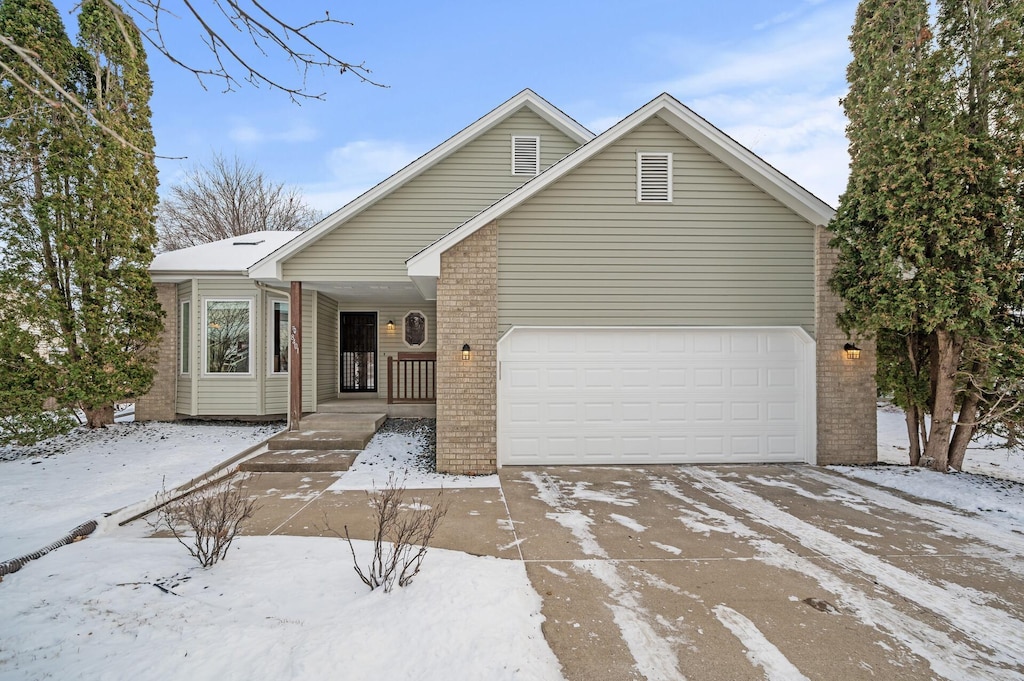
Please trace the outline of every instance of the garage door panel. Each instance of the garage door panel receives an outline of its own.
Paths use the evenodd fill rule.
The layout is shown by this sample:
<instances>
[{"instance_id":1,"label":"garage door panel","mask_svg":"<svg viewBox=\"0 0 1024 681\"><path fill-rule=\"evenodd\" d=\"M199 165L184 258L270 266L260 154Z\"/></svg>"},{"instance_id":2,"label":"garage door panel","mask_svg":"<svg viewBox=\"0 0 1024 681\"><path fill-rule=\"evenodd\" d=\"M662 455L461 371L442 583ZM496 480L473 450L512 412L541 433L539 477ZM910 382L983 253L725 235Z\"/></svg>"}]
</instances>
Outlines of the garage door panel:
<instances>
[{"instance_id":1,"label":"garage door panel","mask_svg":"<svg viewBox=\"0 0 1024 681\"><path fill-rule=\"evenodd\" d=\"M499 343L499 462L504 465L526 464L647 463L798 461L811 460L814 444L813 419L813 342L799 329L519 329L514 329Z\"/></svg>"}]
</instances>

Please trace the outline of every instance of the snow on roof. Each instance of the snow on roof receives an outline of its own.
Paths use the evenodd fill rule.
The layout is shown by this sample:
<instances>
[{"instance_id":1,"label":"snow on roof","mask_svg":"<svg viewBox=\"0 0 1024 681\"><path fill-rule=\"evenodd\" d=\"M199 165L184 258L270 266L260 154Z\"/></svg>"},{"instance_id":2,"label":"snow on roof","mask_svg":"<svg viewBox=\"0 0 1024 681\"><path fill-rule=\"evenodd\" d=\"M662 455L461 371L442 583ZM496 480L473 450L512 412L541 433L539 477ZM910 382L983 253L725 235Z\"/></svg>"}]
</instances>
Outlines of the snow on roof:
<instances>
[{"instance_id":1,"label":"snow on roof","mask_svg":"<svg viewBox=\"0 0 1024 681\"><path fill-rule=\"evenodd\" d=\"M302 233L298 231L261 231L222 240L158 254L150 265L150 273L158 274L189 272L204 273L216 272L223 273L245 273L251 265L261 260Z\"/></svg>"}]
</instances>

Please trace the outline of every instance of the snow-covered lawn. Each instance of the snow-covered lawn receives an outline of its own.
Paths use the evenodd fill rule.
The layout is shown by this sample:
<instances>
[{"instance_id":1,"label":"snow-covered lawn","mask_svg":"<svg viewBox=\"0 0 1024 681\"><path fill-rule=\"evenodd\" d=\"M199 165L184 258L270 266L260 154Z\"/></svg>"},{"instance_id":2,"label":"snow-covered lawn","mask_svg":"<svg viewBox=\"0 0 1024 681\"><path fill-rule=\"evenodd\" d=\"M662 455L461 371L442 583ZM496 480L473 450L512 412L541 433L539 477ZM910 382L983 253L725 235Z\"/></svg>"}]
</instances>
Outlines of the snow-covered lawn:
<instances>
[{"instance_id":1,"label":"snow-covered lawn","mask_svg":"<svg viewBox=\"0 0 1024 681\"><path fill-rule=\"evenodd\" d=\"M1015 532L1024 533L1024 452L1007 450L995 437L980 438L969 447L962 473L941 473L908 465L906 425L902 411L886 404L878 409L878 448L880 464L891 464L866 467L835 466L830 469L844 474L979 514L990 522Z\"/></svg>"},{"instance_id":2,"label":"snow-covered lawn","mask_svg":"<svg viewBox=\"0 0 1024 681\"><path fill-rule=\"evenodd\" d=\"M174 540L145 538L146 526L137 524L122 528L108 521L92 537L50 553L0 582L0 680L141 678L157 680L335 678L370 679L561 679L560 667L541 632L541 603L521 563L433 549L413 585L389 594L368 591L354 574L346 544L334 538L241 537L225 562L203 571ZM270 427L154 424L122 424L101 433L80 432L47 446L51 453L27 458L14 450L0 450L0 559L12 558L56 540L75 525L151 497L160 487L180 484L269 435ZM1022 455L991 447L971 449L966 468L990 474L942 475L905 466L837 467L833 470L983 514L989 523L1024 533L1024 475ZM336 487L363 489L379 485L395 469L411 488L453 483L422 468L423 433L401 430L380 434ZM904 463L906 443L900 413L884 407L879 412L880 460ZM486 476L464 484L498 485L496 476ZM632 519L619 515L616 522L629 528ZM368 544L356 543L365 563Z\"/></svg>"},{"instance_id":3,"label":"snow-covered lawn","mask_svg":"<svg viewBox=\"0 0 1024 681\"><path fill-rule=\"evenodd\" d=\"M82 522L101 519L103 515L154 496L165 486L170 489L203 474L226 459L268 438L280 425L241 425L142 423L116 423L102 430L77 429L68 435L50 440L30 448L0 447L0 561L13 559L43 548L59 539Z\"/></svg>"},{"instance_id":4,"label":"snow-covered lawn","mask_svg":"<svg viewBox=\"0 0 1024 681\"><path fill-rule=\"evenodd\" d=\"M235 541L227 560L203 571L175 540L146 538L147 527L139 522L123 528L106 521L89 539L59 548L0 582L0 681L44 679L153 679L157 681L323 679L486 679L561 680L560 666L541 633L541 602L520 562L432 549L411 586L388 593L369 591L356 576L347 544L338 539L285 537L242 537ZM227 427L202 425L130 424L92 433L81 431L45 447L51 454L29 458L12 449L0 454L0 559L8 559L51 543L81 522L151 497L165 483L170 489L270 435L267 427ZM452 479L426 472L414 456L424 448L421 435L400 432L382 434L369 448L350 484L375 484L376 472L395 468L412 486L452 486ZM357 541L361 564L368 563L370 544ZM465 482L497 486L496 475Z\"/></svg>"},{"instance_id":5,"label":"snow-covered lawn","mask_svg":"<svg viewBox=\"0 0 1024 681\"><path fill-rule=\"evenodd\" d=\"M422 571L410 586L387 593L369 591L356 577L346 543L339 539L283 537L244 537L237 540L227 560L203 571L174 540L140 538L122 530L92 538L57 550L5 579L0 588L0 679L26 681L37 679L148 679L158 681L230 680L279 681L290 679L561 680L559 664L541 634L540 598L530 585L522 563L434 549L427 555ZM364 561L370 545L360 541Z\"/></svg>"}]
</instances>

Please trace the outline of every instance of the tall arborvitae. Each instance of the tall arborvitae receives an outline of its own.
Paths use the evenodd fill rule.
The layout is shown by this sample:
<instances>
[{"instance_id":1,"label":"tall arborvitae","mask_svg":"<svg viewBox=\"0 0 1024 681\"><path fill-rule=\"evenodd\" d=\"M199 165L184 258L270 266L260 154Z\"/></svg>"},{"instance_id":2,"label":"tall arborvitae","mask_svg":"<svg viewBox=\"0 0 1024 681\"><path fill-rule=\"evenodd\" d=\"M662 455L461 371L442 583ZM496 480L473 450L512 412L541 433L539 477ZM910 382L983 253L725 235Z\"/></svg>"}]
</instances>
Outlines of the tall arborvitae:
<instances>
[{"instance_id":1,"label":"tall arborvitae","mask_svg":"<svg viewBox=\"0 0 1024 681\"><path fill-rule=\"evenodd\" d=\"M859 7L851 39L853 61L848 70L850 89L844 104L848 120L852 173L832 227L841 258L831 284L847 303L841 321L848 327L879 334L880 382L907 409L912 463L920 452L938 470L961 466L967 444L980 425L1014 419L1023 367L1020 360L1021 267L1020 236L1020 96L1021 3L986 0L940 1L938 18L931 18L926 0L865 0ZM1000 139L1011 131L1016 145Z\"/></svg>"},{"instance_id":2,"label":"tall arborvitae","mask_svg":"<svg viewBox=\"0 0 1024 681\"><path fill-rule=\"evenodd\" d=\"M61 158L80 150L81 133L56 86L6 50L0 50L10 69L0 80L0 221L0 240L5 254L0 262L0 374L0 441L15 440L25 442L51 434L50 421L42 412L45 400L62 393L66 378L46 359L51 348L60 351L64 329L70 328L71 311L51 316L50 292L64 288L67 282L55 274L67 255L54 249L55 235L64 229L57 207L62 190L59 174L54 172ZM36 55L39 64L57 85L73 92L76 85L77 52L67 36L59 14L49 0L1 0L0 5L0 32Z\"/></svg>"},{"instance_id":3,"label":"tall arborvitae","mask_svg":"<svg viewBox=\"0 0 1024 681\"><path fill-rule=\"evenodd\" d=\"M71 48L62 73L52 74L71 83L69 88L89 110L89 120L64 115L48 128L40 127L38 135L48 150L41 157L32 195L7 192L2 238L8 243L1 277L9 316L20 319L56 350L50 354L59 378L53 392L60 402L82 407L91 426L111 422L114 402L133 397L149 389L153 374L150 346L157 340L162 316L147 269L155 243L154 213L157 197L149 103L151 85L138 29L114 14L103 0L86 0L79 9L79 48ZM37 0L2 0L3 9L49 6ZM25 84L11 81L10 91L19 91Z\"/></svg>"}]
</instances>

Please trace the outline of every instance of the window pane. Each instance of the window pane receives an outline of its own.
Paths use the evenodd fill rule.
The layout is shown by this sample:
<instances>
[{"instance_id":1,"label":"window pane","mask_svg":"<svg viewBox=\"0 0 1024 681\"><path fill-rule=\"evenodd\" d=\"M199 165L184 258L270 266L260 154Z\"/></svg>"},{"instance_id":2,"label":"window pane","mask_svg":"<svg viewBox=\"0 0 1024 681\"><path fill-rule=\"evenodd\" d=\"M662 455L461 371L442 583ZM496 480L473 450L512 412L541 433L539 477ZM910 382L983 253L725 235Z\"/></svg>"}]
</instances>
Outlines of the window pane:
<instances>
[{"instance_id":1,"label":"window pane","mask_svg":"<svg viewBox=\"0 0 1024 681\"><path fill-rule=\"evenodd\" d=\"M272 371L276 373L284 373L288 372L289 350L289 306L288 302L274 301L272 311L272 325L271 334L273 346L272 351Z\"/></svg>"},{"instance_id":2,"label":"window pane","mask_svg":"<svg viewBox=\"0 0 1024 681\"><path fill-rule=\"evenodd\" d=\"M186 374L190 372L190 329L191 323L190 302L182 302L181 306L179 323L180 335L180 347L181 351L180 360L180 372Z\"/></svg>"},{"instance_id":3,"label":"window pane","mask_svg":"<svg viewBox=\"0 0 1024 681\"><path fill-rule=\"evenodd\" d=\"M249 303L244 301L207 301L207 373L249 373L250 317Z\"/></svg>"}]
</instances>

